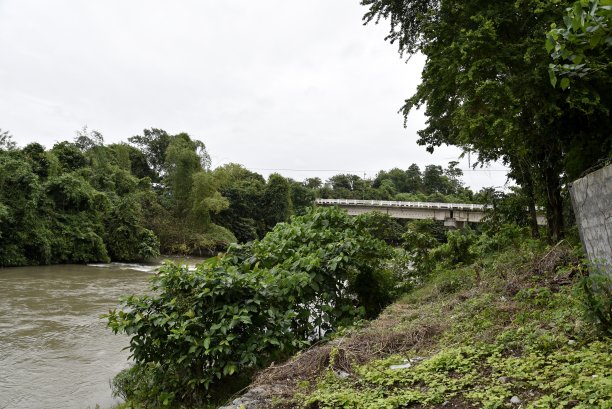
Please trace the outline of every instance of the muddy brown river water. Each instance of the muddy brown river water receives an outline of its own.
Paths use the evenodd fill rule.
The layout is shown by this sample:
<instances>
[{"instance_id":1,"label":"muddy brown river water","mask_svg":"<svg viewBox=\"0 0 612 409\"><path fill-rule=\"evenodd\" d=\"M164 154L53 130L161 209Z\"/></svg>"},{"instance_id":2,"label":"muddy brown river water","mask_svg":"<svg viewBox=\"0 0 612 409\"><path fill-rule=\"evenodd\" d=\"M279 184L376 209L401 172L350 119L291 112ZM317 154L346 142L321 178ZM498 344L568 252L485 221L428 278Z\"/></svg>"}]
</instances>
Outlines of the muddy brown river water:
<instances>
[{"instance_id":1,"label":"muddy brown river water","mask_svg":"<svg viewBox=\"0 0 612 409\"><path fill-rule=\"evenodd\" d=\"M127 336L113 334L99 316L116 307L119 296L135 293L142 293L147 287L148 280L156 269L156 265L136 265L113 263L97 265L64 265L11 268L0 269L0 409L93 408L97 404L104 408L119 402L111 396L109 381L117 372L128 366Z\"/></svg>"}]
</instances>

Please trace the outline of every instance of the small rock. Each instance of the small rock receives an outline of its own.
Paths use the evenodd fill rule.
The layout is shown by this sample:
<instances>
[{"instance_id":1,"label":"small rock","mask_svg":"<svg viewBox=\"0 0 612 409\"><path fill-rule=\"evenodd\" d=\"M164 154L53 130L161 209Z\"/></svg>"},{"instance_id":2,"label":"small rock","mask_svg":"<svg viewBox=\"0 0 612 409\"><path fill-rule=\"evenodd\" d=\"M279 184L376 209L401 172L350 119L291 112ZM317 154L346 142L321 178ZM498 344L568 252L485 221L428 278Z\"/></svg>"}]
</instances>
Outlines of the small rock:
<instances>
[{"instance_id":1,"label":"small rock","mask_svg":"<svg viewBox=\"0 0 612 409\"><path fill-rule=\"evenodd\" d=\"M334 371L337 377L338 377L342 379L348 378L350 375L350 374L342 370L337 370L339 371Z\"/></svg>"},{"instance_id":2,"label":"small rock","mask_svg":"<svg viewBox=\"0 0 612 409\"><path fill-rule=\"evenodd\" d=\"M417 363L422 361L426 359L425 357L415 356L417 357L410 358L410 360L409 361L413 363Z\"/></svg>"},{"instance_id":3,"label":"small rock","mask_svg":"<svg viewBox=\"0 0 612 409\"><path fill-rule=\"evenodd\" d=\"M497 379L497 380L502 383L507 383L509 381L508 377L504 376L502 376Z\"/></svg>"},{"instance_id":4,"label":"small rock","mask_svg":"<svg viewBox=\"0 0 612 409\"><path fill-rule=\"evenodd\" d=\"M575 345L576 343L576 341L572 339L571 338L568 342L568 345Z\"/></svg>"},{"instance_id":5,"label":"small rock","mask_svg":"<svg viewBox=\"0 0 612 409\"><path fill-rule=\"evenodd\" d=\"M405 369L410 368L412 365L413 364L409 363L410 362L398 365L392 365L388 368L392 370Z\"/></svg>"},{"instance_id":6,"label":"small rock","mask_svg":"<svg viewBox=\"0 0 612 409\"><path fill-rule=\"evenodd\" d=\"M510 400L510 401L512 404L516 404L517 405L521 403L521 399L519 397L515 396L513 396Z\"/></svg>"},{"instance_id":7,"label":"small rock","mask_svg":"<svg viewBox=\"0 0 612 409\"><path fill-rule=\"evenodd\" d=\"M442 406L446 406L450 404L450 401L446 400L448 401L444 401L442 404Z\"/></svg>"}]
</instances>

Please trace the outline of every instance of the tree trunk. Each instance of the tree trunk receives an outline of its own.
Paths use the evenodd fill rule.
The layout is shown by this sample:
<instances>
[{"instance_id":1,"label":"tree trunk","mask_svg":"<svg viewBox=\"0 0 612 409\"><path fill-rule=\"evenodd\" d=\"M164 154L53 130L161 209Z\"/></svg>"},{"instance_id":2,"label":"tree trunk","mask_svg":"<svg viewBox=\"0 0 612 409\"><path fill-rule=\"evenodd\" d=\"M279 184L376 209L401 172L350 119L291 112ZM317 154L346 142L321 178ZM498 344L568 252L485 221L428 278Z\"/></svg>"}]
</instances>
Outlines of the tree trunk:
<instances>
[{"instance_id":1,"label":"tree trunk","mask_svg":"<svg viewBox=\"0 0 612 409\"><path fill-rule=\"evenodd\" d=\"M549 240L556 242L564 238L563 203L561 193L561 180L558 172L550 167L543 168L543 174L545 193L547 204L548 234Z\"/></svg>"}]
</instances>

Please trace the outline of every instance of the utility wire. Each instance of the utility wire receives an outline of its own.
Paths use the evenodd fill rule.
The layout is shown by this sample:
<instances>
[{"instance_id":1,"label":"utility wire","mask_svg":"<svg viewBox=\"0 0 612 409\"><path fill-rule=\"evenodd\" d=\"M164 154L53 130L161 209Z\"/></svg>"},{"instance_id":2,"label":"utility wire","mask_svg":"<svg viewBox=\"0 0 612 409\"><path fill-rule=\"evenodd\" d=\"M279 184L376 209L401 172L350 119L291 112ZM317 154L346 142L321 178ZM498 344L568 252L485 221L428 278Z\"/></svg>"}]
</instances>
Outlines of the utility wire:
<instances>
[{"instance_id":1,"label":"utility wire","mask_svg":"<svg viewBox=\"0 0 612 409\"><path fill-rule=\"evenodd\" d=\"M248 170L255 171L284 171L307 172L332 172L355 173L363 173L364 170L329 169L303 169L281 168L247 168ZM510 169L458 169L464 172L506 172L510 171ZM374 171L370 170L366 170L364 171L370 173L375 173L381 170Z\"/></svg>"}]
</instances>

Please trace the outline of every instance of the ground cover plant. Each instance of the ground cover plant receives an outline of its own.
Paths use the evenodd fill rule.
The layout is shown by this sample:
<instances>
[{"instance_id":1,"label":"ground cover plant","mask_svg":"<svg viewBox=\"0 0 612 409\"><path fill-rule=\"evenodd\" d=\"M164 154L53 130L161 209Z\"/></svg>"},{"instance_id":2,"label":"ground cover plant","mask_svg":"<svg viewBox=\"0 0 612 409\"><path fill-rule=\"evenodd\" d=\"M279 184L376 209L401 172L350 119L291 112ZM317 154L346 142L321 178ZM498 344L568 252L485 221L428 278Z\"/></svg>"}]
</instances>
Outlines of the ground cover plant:
<instances>
[{"instance_id":1,"label":"ground cover plant","mask_svg":"<svg viewBox=\"0 0 612 409\"><path fill-rule=\"evenodd\" d=\"M573 407L588 408L612 408L612 348L606 324L596 318L593 308L602 309L602 298L594 304L585 288L586 267L581 261L579 251L564 242L551 247L537 241L523 239L501 251L492 252L483 240L503 241L502 237L481 237L471 247L472 251L487 248L474 262L440 263L417 288L384 311L379 318L364 327L343 334L332 341L306 351L287 363L270 367L258 375L254 385L270 389L269 404L276 407L329 408L477 407L492 408L515 407L546 408Z\"/></svg>"}]
</instances>

